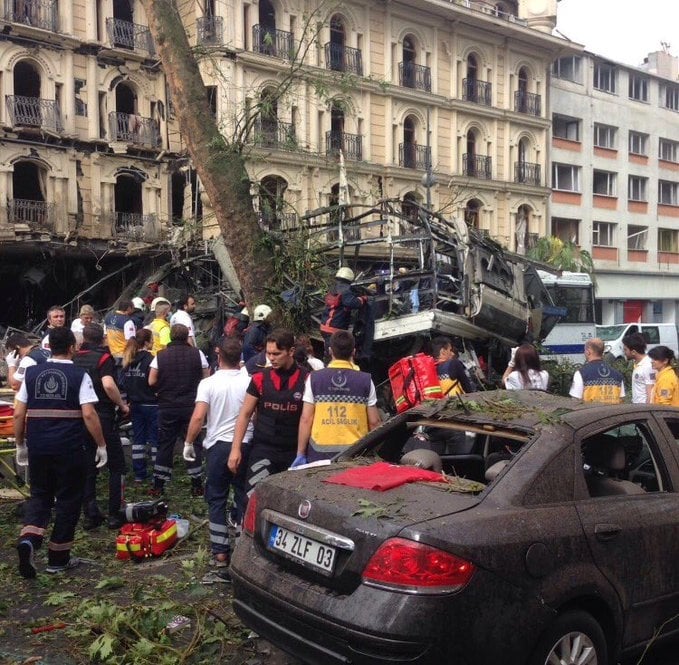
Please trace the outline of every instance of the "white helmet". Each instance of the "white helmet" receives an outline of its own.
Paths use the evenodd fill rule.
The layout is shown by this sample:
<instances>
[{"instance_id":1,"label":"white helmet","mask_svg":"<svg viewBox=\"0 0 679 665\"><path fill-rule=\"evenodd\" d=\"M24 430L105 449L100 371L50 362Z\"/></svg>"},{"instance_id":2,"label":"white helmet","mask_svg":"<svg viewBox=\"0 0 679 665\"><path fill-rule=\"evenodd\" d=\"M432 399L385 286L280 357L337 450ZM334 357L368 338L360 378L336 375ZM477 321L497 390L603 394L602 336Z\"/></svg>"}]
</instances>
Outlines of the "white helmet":
<instances>
[{"instance_id":1,"label":"white helmet","mask_svg":"<svg viewBox=\"0 0 679 665\"><path fill-rule=\"evenodd\" d=\"M155 311L157 305L162 304L164 304L171 305L170 301L163 297L157 297L153 299L153 300L150 307L151 311Z\"/></svg>"},{"instance_id":2,"label":"white helmet","mask_svg":"<svg viewBox=\"0 0 679 665\"><path fill-rule=\"evenodd\" d=\"M268 305L262 304L255 307L254 314L254 321L263 321L271 314L272 310Z\"/></svg>"},{"instance_id":3,"label":"white helmet","mask_svg":"<svg viewBox=\"0 0 679 665\"><path fill-rule=\"evenodd\" d=\"M146 307L146 305L144 301L141 297L135 297L132 299L132 303L134 307L134 308L143 311L145 311Z\"/></svg>"},{"instance_id":4,"label":"white helmet","mask_svg":"<svg viewBox=\"0 0 679 665\"><path fill-rule=\"evenodd\" d=\"M240 312L240 314L244 316L249 318L249 312L247 307L244 307Z\"/></svg>"},{"instance_id":5,"label":"white helmet","mask_svg":"<svg viewBox=\"0 0 679 665\"><path fill-rule=\"evenodd\" d=\"M348 267L344 266L339 268L335 275L336 278L345 280L351 282L353 281L355 276L353 271Z\"/></svg>"}]
</instances>

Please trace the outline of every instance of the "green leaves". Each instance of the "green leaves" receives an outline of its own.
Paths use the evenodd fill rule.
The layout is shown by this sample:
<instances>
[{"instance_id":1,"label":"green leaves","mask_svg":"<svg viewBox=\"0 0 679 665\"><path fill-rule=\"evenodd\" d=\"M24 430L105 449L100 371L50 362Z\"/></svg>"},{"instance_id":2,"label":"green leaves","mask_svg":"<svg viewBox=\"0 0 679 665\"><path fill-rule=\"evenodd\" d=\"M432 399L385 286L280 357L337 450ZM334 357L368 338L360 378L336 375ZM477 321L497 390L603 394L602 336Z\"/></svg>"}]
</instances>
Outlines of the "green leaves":
<instances>
[{"instance_id":1,"label":"green leaves","mask_svg":"<svg viewBox=\"0 0 679 665\"><path fill-rule=\"evenodd\" d=\"M90 646L88 650L89 655L92 660L97 661L105 662L113 653L114 638L110 634L104 633L97 638Z\"/></svg>"},{"instance_id":2,"label":"green leaves","mask_svg":"<svg viewBox=\"0 0 679 665\"><path fill-rule=\"evenodd\" d=\"M48 595L44 602L45 605L57 607L62 606L68 603L68 601L76 597L76 594L72 592L55 592Z\"/></svg>"},{"instance_id":3,"label":"green leaves","mask_svg":"<svg viewBox=\"0 0 679 665\"><path fill-rule=\"evenodd\" d=\"M119 589L125 585L125 580L120 577L111 577L102 579L95 587L95 589Z\"/></svg>"}]
</instances>

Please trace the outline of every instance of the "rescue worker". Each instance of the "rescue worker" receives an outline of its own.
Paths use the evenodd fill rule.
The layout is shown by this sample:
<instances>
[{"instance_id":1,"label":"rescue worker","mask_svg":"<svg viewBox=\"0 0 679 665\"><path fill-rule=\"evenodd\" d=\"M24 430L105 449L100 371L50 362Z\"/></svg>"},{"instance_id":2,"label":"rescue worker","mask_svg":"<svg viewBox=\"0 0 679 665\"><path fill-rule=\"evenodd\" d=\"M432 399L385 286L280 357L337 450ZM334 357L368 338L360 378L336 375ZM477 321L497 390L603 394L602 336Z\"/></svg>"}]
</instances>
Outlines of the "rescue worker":
<instances>
[{"instance_id":1,"label":"rescue worker","mask_svg":"<svg viewBox=\"0 0 679 665\"><path fill-rule=\"evenodd\" d=\"M673 406L679 406L679 380L673 362L675 359L674 352L666 346L660 345L651 349L648 354L651 360L653 369L656 373L656 380L651 397L651 403Z\"/></svg>"},{"instance_id":2,"label":"rescue worker","mask_svg":"<svg viewBox=\"0 0 679 665\"><path fill-rule=\"evenodd\" d=\"M49 344L52 351L52 358L45 363L28 368L17 397L14 418L16 449L16 461L19 466L29 466L30 497L24 505L24 521L17 546L20 575L25 578L35 578L37 573L33 554L41 545L54 507L55 515L48 545L47 573L59 573L74 567L81 562L70 554L82 501L86 470L86 431L96 443L95 461L99 468L107 463L107 450L95 408L97 399L91 380L84 370L74 365L71 360L75 351L75 337L72 330L59 326L49 333Z\"/></svg>"},{"instance_id":3,"label":"rescue worker","mask_svg":"<svg viewBox=\"0 0 679 665\"><path fill-rule=\"evenodd\" d=\"M275 329L266 338L266 356L272 367L267 367L252 375L243 406L236 422L232 446L227 465L232 474L236 474L242 463L246 464L246 490L249 497L258 482L271 475L288 469L296 457L299 421L302 412L304 385L308 372L297 365L294 359L294 335L285 329ZM243 443L251 418L256 413L251 449L244 462Z\"/></svg>"},{"instance_id":4,"label":"rescue worker","mask_svg":"<svg viewBox=\"0 0 679 665\"><path fill-rule=\"evenodd\" d=\"M91 379L98 401L95 406L100 422L108 453L108 528L118 529L124 523L120 516L120 511L123 506L124 486L126 467L123 450L116 419L116 407L121 416L128 417L129 409L121 395L116 380L116 367L113 358L105 346L103 328L98 324L88 324L83 331L83 343L74 358L74 364L87 372ZM87 460L88 464L83 499L83 529L88 530L94 529L105 521L97 503L96 491L97 469L95 462L96 444L91 438L87 450Z\"/></svg>"},{"instance_id":5,"label":"rescue worker","mask_svg":"<svg viewBox=\"0 0 679 665\"><path fill-rule=\"evenodd\" d=\"M195 298L191 295L185 294L177 303L177 308L170 318L170 327L178 323L185 325L189 331L189 336L188 340L191 345L195 347L196 346L194 325L191 315L195 310L196 306Z\"/></svg>"},{"instance_id":6,"label":"rescue worker","mask_svg":"<svg viewBox=\"0 0 679 665\"><path fill-rule=\"evenodd\" d=\"M465 393L469 393L474 391L474 386L465 365L457 358L457 350L450 338L443 336L437 336L432 341L432 353L437 365L437 372L444 396L454 396Z\"/></svg>"},{"instance_id":7,"label":"rescue worker","mask_svg":"<svg viewBox=\"0 0 679 665\"><path fill-rule=\"evenodd\" d=\"M590 338L585 342L584 351L586 363L574 373L569 395L587 402L600 402L608 404L619 404L625 395L623 375L603 361L604 343L600 338Z\"/></svg>"},{"instance_id":8,"label":"rescue worker","mask_svg":"<svg viewBox=\"0 0 679 665\"><path fill-rule=\"evenodd\" d=\"M169 301L162 297L156 297L151 304L151 310L154 314L154 319L145 327L151 330L153 337L153 344L151 352L154 356L168 345L170 341L170 326L168 322L168 318L171 306Z\"/></svg>"},{"instance_id":9,"label":"rescue worker","mask_svg":"<svg viewBox=\"0 0 679 665\"><path fill-rule=\"evenodd\" d=\"M245 363L258 353L264 350L267 336L271 330L271 325L269 320L272 310L268 305L262 304L255 307L253 315L253 324L246 329L243 340L243 360Z\"/></svg>"},{"instance_id":10,"label":"rescue worker","mask_svg":"<svg viewBox=\"0 0 679 665\"><path fill-rule=\"evenodd\" d=\"M146 308L146 304L142 298L137 296L137 297L132 298L132 303L134 307L134 311L132 312L131 317L134 323L136 331L144 327L144 323Z\"/></svg>"},{"instance_id":11,"label":"rescue worker","mask_svg":"<svg viewBox=\"0 0 679 665\"><path fill-rule=\"evenodd\" d=\"M646 341L641 333L633 333L623 337L622 341L623 347L623 352L626 358L633 361L633 369L631 383L633 403L651 403L651 398L656 378L656 373L652 366L652 360L646 353Z\"/></svg>"},{"instance_id":12,"label":"rescue worker","mask_svg":"<svg viewBox=\"0 0 679 665\"><path fill-rule=\"evenodd\" d=\"M57 305L52 305L47 312L47 326L43 332L43 336L41 346L44 349L49 350L49 340L48 335L50 331L56 328L64 327L66 322L66 314L64 308Z\"/></svg>"},{"instance_id":13,"label":"rescue worker","mask_svg":"<svg viewBox=\"0 0 679 665\"><path fill-rule=\"evenodd\" d=\"M381 422L377 406L376 390L370 374L357 370L352 361L355 350L355 339L349 331L339 330L330 337L330 351L332 359L327 368L311 372L306 380L303 398L303 405L298 434L297 456L293 462L293 467L313 461L331 458L377 427Z\"/></svg>"},{"instance_id":14,"label":"rescue worker","mask_svg":"<svg viewBox=\"0 0 679 665\"><path fill-rule=\"evenodd\" d=\"M177 437L185 434L193 412L197 389L201 380L209 375L208 363L203 353L188 343L188 328L182 324L175 324L170 331L171 340L166 349L157 354L150 365L148 383L155 390L158 400L158 420L159 426L157 455L154 467L152 495L159 496L164 492L165 484L171 480L174 448ZM201 473L201 458L199 454L195 460L187 460L187 471L190 478L192 495L203 496L203 487Z\"/></svg>"},{"instance_id":15,"label":"rescue worker","mask_svg":"<svg viewBox=\"0 0 679 665\"><path fill-rule=\"evenodd\" d=\"M134 306L130 300L121 300L116 311L108 314L104 320L105 333L107 346L117 365L121 366L124 351L128 340L135 336L136 330L134 322L131 316L134 311Z\"/></svg>"},{"instance_id":16,"label":"rescue worker","mask_svg":"<svg viewBox=\"0 0 679 665\"><path fill-rule=\"evenodd\" d=\"M19 390L27 368L35 365L44 363L50 356L50 352L43 348L36 342L31 342L25 335L16 334L11 336L7 339L6 346L13 350L5 358L8 368L8 382L10 387L15 391Z\"/></svg>"}]
</instances>

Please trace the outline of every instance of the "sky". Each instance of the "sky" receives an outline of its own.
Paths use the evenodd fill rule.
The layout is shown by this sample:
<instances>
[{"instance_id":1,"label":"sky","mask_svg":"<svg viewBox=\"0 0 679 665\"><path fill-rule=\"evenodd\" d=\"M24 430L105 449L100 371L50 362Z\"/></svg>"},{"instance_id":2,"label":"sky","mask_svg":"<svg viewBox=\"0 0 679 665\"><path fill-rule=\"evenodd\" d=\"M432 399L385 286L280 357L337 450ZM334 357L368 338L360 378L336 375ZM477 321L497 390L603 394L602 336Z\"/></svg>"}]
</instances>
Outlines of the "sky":
<instances>
[{"instance_id":1,"label":"sky","mask_svg":"<svg viewBox=\"0 0 679 665\"><path fill-rule=\"evenodd\" d=\"M669 52L679 56L679 0L588 0L561 0L558 4L557 30L564 36L585 46L586 50L622 63L636 66L640 65L649 52L662 50L661 42L670 43Z\"/></svg>"}]
</instances>

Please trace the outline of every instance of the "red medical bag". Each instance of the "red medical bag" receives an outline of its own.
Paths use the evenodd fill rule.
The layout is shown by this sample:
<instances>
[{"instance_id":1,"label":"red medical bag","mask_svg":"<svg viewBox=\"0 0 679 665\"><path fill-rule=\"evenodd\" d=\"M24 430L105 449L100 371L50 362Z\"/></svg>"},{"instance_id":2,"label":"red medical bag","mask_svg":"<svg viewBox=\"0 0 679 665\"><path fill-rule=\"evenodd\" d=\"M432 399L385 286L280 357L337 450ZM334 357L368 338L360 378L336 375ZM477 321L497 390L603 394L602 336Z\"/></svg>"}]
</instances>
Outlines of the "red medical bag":
<instances>
[{"instance_id":1,"label":"red medical bag","mask_svg":"<svg viewBox=\"0 0 679 665\"><path fill-rule=\"evenodd\" d=\"M421 353L413 356L409 356L398 361L389 368L388 375L398 414L420 403L426 399L439 399L443 397L443 393L437 372L436 363L431 356Z\"/></svg>"},{"instance_id":2,"label":"red medical bag","mask_svg":"<svg viewBox=\"0 0 679 665\"><path fill-rule=\"evenodd\" d=\"M177 527L175 519L168 519L163 521L144 523L131 522L123 525L116 540L116 558L126 560L133 558L140 559L159 556L164 552L174 546L177 541Z\"/></svg>"}]
</instances>

